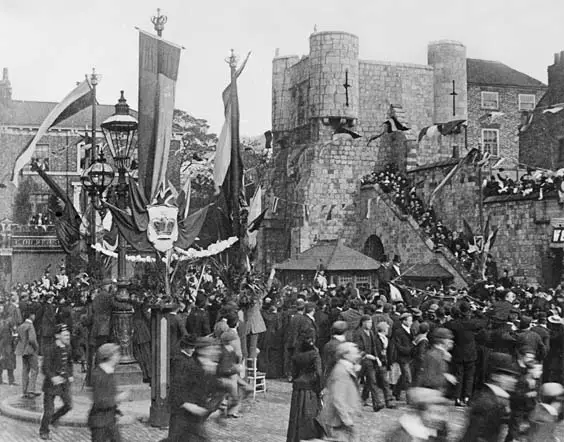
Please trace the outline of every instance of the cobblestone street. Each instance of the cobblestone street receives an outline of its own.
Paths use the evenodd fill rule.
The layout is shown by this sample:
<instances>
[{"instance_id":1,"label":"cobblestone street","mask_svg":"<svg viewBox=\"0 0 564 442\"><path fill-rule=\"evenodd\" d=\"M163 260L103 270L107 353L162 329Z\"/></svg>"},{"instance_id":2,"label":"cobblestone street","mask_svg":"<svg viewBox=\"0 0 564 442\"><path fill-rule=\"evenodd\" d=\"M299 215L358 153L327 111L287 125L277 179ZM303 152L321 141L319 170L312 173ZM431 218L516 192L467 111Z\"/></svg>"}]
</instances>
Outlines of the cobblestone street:
<instances>
[{"instance_id":1,"label":"cobblestone street","mask_svg":"<svg viewBox=\"0 0 564 442\"><path fill-rule=\"evenodd\" d=\"M265 397L262 393L254 400L245 401L242 408L242 417L238 420L227 420L224 425L218 425L213 417L209 422L208 427L213 441L222 442L285 442L292 385L284 381L267 380L268 392ZM369 407L365 407L362 419L359 425L362 441L375 441L382 440L384 434L394 426L402 412L402 407L397 410L384 410L375 415ZM0 442L17 442L40 441L38 434L38 423L24 421L0 415ZM166 437L167 431L150 427L151 426L136 420L135 424L121 426L122 438L124 442L156 442ZM54 442L81 442L90 440L89 430L84 427L72 427L61 425L51 433ZM0 400L21 395L21 387L2 384L0 388ZM453 430L457 431L463 426L463 414L452 407L450 420ZM86 400L84 396L76 396L75 409L70 411L75 413L80 410L87 412ZM129 402L122 407L125 413L129 411L147 415L149 411L136 409L135 403ZM36 410L43 404L41 396L35 403L25 409ZM20 361L18 361L18 368L16 372L16 382L20 382ZM82 382L80 369L76 367L77 382ZM40 375L38 385L43 381Z\"/></svg>"}]
</instances>

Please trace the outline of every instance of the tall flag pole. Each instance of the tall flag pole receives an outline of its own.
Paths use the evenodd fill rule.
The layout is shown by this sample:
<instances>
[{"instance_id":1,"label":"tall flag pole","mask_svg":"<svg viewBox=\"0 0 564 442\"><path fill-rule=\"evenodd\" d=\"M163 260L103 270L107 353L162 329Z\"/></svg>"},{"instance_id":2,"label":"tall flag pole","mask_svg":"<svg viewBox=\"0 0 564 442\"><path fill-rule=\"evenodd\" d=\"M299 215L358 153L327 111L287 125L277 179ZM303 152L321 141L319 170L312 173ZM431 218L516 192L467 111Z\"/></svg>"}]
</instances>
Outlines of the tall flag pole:
<instances>
[{"instance_id":1,"label":"tall flag pole","mask_svg":"<svg viewBox=\"0 0 564 442\"><path fill-rule=\"evenodd\" d=\"M231 110L230 114L231 120L231 157L229 174L230 176L231 204L233 224L233 232L236 237L241 239L241 234L243 230L241 227L240 210L240 194L242 186L242 163L240 155L239 130L239 124L240 120L239 115L237 87L237 78L236 73L238 61L233 49L231 49L231 55L228 60L230 68L231 78L230 99L231 97Z\"/></svg>"},{"instance_id":2,"label":"tall flag pole","mask_svg":"<svg viewBox=\"0 0 564 442\"><path fill-rule=\"evenodd\" d=\"M94 68L90 77L90 83L92 91L92 116L91 120L92 124L92 137L89 162L90 163L85 169L95 163L97 159L96 129L97 125L97 98L96 93L97 91L98 77ZM102 276L98 271L97 259L98 259L96 250L92 247L88 247L88 271L90 276L97 278ZM95 246L97 241L96 234L96 211L93 206L89 212L89 246Z\"/></svg>"},{"instance_id":3,"label":"tall flag pole","mask_svg":"<svg viewBox=\"0 0 564 442\"><path fill-rule=\"evenodd\" d=\"M162 183L166 181L166 175L172 130L172 125L175 97L175 88L178 75L179 64L182 47L161 38L166 16L161 16L160 12L153 22L158 36L153 35L139 29L139 100L138 111L139 115L138 144L139 170L138 175L139 181L143 188L146 199L151 202L158 192Z\"/></svg>"}]
</instances>

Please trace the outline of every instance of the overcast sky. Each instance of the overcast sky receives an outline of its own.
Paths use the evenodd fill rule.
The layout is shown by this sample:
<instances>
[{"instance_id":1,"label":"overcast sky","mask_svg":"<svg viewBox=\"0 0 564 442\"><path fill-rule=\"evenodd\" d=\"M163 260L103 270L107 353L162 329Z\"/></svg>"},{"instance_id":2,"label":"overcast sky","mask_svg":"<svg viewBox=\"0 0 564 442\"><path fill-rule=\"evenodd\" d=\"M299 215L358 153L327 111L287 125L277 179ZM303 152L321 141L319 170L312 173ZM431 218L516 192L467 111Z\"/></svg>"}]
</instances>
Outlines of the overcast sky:
<instances>
[{"instance_id":1,"label":"overcast sky","mask_svg":"<svg viewBox=\"0 0 564 442\"><path fill-rule=\"evenodd\" d=\"M152 30L150 18L159 6L168 19L163 37L186 47L182 54L176 97L176 107L209 121L213 131L219 132L223 121L221 92L228 82L229 71L224 59L232 47L240 56L252 49L253 54L239 82L242 134L258 135L271 127L271 62L277 47L281 54L307 54L309 36L316 24L318 31L339 30L351 32L360 37L360 58L426 64L426 48L429 41L441 39L459 40L466 45L469 57L501 61L542 81L547 82L546 67L553 62L553 54L564 49L564 2L560 0L404 0L400 2L367 0L205 0L201 1L173 0L150 1L146 0L0 0L0 67L9 67L14 99L60 101L94 66L103 77L99 87L99 102L114 104L123 88L131 105L137 108L138 34L134 27Z\"/></svg>"}]
</instances>

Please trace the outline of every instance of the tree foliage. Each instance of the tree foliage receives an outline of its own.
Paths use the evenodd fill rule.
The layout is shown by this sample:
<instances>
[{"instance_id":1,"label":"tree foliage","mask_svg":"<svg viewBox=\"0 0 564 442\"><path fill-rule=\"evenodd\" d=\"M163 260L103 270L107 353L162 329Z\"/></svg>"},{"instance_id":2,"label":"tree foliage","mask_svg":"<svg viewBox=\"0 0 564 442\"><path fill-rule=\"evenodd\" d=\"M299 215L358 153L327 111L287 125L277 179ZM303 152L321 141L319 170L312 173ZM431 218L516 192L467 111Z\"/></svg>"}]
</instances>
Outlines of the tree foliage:
<instances>
[{"instance_id":1,"label":"tree foliage","mask_svg":"<svg viewBox=\"0 0 564 442\"><path fill-rule=\"evenodd\" d=\"M177 154L182 155L182 162L193 159L194 153L201 154L207 151L213 151L219 139L215 133L209 133L210 127L207 120L194 117L186 112L175 108L173 115L173 133L181 134L182 146Z\"/></svg>"},{"instance_id":2,"label":"tree foliage","mask_svg":"<svg viewBox=\"0 0 564 442\"><path fill-rule=\"evenodd\" d=\"M31 217L32 213L32 208L30 198L33 191L34 187L33 183L31 179L27 178L28 179L22 180L17 192L14 203L13 211L14 221L15 223L23 225L27 225Z\"/></svg>"}]
</instances>

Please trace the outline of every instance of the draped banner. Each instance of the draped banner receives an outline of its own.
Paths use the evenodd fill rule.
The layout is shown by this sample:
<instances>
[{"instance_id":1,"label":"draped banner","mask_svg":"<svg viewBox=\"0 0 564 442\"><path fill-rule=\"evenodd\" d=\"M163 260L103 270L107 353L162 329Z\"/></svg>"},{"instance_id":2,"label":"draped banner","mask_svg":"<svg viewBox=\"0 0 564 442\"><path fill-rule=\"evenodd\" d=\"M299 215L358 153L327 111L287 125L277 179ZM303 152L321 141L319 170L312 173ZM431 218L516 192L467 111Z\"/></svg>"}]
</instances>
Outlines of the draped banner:
<instances>
[{"instance_id":1,"label":"draped banner","mask_svg":"<svg viewBox=\"0 0 564 442\"><path fill-rule=\"evenodd\" d=\"M175 96L175 88L179 66L181 47L140 30L139 51L139 100L138 111L139 119L138 142L139 170L139 180L142 185L144 195L148 201L152 201L160 186L165 181L172 130L172 124Z\"/></svg>"}]
</instances>

